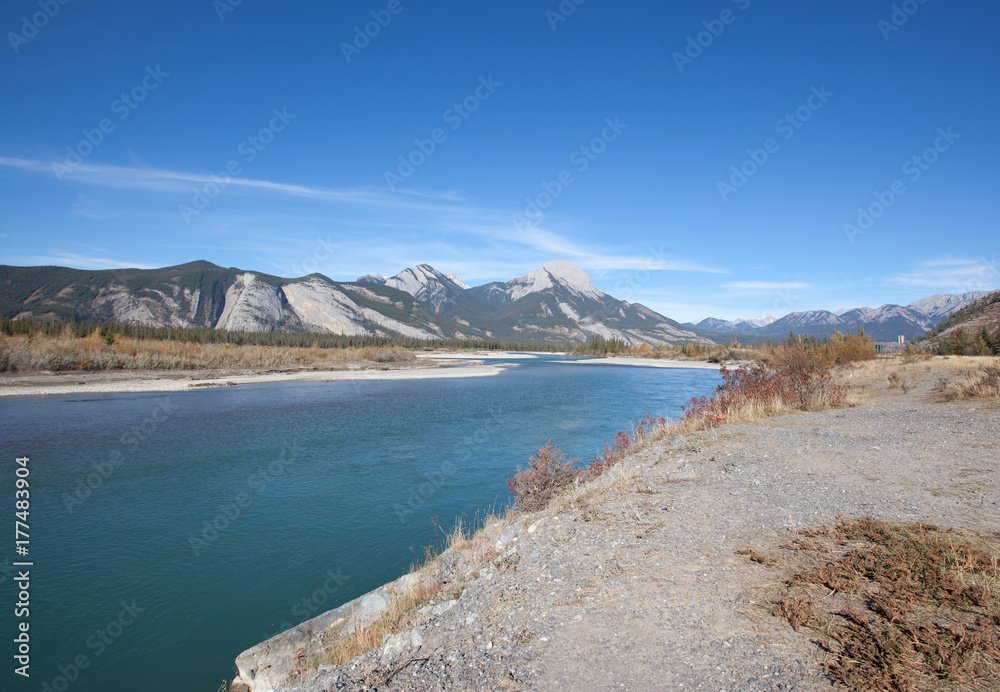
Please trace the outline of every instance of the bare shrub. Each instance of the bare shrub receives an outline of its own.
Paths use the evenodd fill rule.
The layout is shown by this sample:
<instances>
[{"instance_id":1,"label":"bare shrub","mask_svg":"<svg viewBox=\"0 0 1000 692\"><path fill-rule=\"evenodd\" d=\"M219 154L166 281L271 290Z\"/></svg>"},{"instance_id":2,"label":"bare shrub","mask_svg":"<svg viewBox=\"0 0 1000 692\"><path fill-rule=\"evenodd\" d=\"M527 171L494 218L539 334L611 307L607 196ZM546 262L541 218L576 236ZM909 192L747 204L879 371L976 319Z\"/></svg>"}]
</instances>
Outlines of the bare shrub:
<instances>
[{"instance_id":1,"label":"bare shrub","mask_svg":"<svg viewBox=\"0 0 1000 692\"><path fill-rule=\"evenodd\" d=\"M569 486L580 476L582 469L572 465L579 460L565 461L565 454L550 441L534 455L530 457L530 465L526 470L518 467L517 474L507 482L510 492L515 495L515 506L517 511L528 512L544 509L552 498L561 490Z\"/></svg>"},{"instance_id":2,"label":"bare shrub","mask_svg":"<svg viewBox=\"0 0 1000 692\"><path fill-rule=\"evenodd\" d=\"M759 363L732 371L723 366L720 370L723 381L711 398L693 398L684 408L682 422L699 429L707 429L734 418L754 420L788 410L819 410L844 406L846 399L846 390L834 382L830 373L817 367L806 351L788 350L774 368Z\"/></svg>"}]
</instances>

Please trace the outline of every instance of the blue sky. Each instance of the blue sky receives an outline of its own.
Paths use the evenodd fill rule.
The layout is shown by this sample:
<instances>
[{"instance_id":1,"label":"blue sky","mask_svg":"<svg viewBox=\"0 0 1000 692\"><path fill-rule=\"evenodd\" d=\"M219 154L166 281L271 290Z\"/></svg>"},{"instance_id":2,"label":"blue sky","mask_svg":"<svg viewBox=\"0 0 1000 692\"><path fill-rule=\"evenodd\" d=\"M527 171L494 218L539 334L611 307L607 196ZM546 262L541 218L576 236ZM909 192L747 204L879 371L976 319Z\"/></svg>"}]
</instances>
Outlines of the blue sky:
<instances>
[{"instance_id":1,"label":"blue sky","mask_svg":"<svg viewBox=\"0 0 1000 692\"><path fill-rule=\"evenodd\" d=\"M508 3L393 1L331 3L187 0L153 4L103 0L7 0L0 11L0 263L94 268L166 266L199 259L291 277L316 270L340 281L426 262L473 285L520 275L555 258L586 269L599 289L681 319L778 316L796 310L905 303L929 294L1000 288L997 241L1000 224L1000 6L991 1L823 2L720 0L677 3L535 0Z\"/></svg>"}]
</instances>

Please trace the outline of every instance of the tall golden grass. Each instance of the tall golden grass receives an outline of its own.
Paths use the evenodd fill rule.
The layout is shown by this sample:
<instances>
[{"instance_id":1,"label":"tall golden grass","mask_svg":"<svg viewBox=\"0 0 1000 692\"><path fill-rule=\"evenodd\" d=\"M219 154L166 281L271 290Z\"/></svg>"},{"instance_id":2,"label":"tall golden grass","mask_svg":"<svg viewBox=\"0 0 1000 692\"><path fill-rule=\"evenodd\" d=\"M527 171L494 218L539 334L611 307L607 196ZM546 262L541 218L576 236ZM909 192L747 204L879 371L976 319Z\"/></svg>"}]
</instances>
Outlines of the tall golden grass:
<instances>
[{"instance_id":1,"label":"tall golden grass","mask_svg":"<svg viewBox=\"0 0 1000 692\"><path fill-rule=\"evenodd\" d=\"M30 336L0 334L0 372L188 370L223 368L275 368L320 365L329 366L366 361L379 363L412 361L416 358L408 350L392 347L375 347L331 349L219 344L201 344L177 341L141 339L118 337L111 343L96 331L82 339L65 334L50 336L37 334Z\"/></svg>"}]
</instances>

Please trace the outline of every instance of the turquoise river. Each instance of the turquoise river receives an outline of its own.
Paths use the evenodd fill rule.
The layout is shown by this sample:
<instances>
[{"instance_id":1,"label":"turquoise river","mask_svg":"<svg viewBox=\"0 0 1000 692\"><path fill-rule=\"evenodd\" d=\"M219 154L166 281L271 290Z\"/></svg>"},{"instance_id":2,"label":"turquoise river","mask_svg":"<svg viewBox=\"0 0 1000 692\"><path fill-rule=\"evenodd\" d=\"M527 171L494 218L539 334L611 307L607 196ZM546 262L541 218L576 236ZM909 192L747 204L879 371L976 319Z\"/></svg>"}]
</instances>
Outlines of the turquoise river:
<instances>
[{"instance_id":1,"label":"turquoise river","mask_svg":"<svg viewBox=\"0 0 1000 692\"><path fill-rule=\"evenodd\" d=\"M470 519L491 508L502 510L510 500L505 480L548 440L587 462L615 432L648 413L676 417L688 398L712 393L720 378L714 370L584 365L526 358L493 377L407 380L273 383L156 394L3 397L0 401L3 458L0 470L0 506L7 525L2 551L0 689L46 692L215 692L232 673L235 656L252 645L398 577L461 516ZM16 457L30 458L30 552L25 558L14 554ZM15 674L18 627L23 620L30 624L30 680ZM30 614L14 617L20 589L13 561L30 560Z\"/></svg>"}]
</instances>

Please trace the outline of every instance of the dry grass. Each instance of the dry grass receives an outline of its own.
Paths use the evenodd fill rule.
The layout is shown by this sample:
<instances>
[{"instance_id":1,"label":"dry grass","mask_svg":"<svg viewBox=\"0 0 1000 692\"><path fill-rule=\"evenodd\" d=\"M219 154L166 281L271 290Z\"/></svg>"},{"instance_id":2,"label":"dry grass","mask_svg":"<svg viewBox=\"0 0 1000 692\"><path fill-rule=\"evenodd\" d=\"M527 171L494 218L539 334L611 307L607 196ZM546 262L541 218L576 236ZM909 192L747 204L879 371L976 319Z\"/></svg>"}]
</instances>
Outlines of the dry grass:
<instances>
[{"instance_id":1,"label":"dry grass","mask_svg":"<svg viewBox=\"0 0 1000 692\"><path fill-rule=\"evenodd\" d=\"M316 663L330 663L336 665L345 665L355 658L381 647L386 636L399 633L416 625L417 609L441 599L456 597L460 594L462 587L461 583L450 584L450 588L445 590L439 578L439 570L435 547L428 547L425 552L423 564L412 568L410 573L424 575L411 590L404 594L397 594L390 607L381 617L365 626L353 628L326 642L324 658ZM472 547L483 531L502 520L492 508L481 514L477 514L471 524L460 518L445 536L444 550L466 550ZM473 530L473 526L482 526L477 530Z\"/></svg>"},{"instance_id":2,"label":"dry grass","mask_svg":"<svg viewBox=\"0 0 1000 692\"><path fill-rule=\"evenodd\" d=\"M353 628L326 645L326 653L322 662L337 665L345 665L355 658L382 646L385 637L407 629L414 617L414 610L428 603L440 591L440 584L429 580L420 580L414 588L394 600L387 611L379 618L365 626ZM436 563L432 562L424 566L424 571L430 572L436 568Z\"/></svg>"},{"instance_id":3,"label":"dry grass","mask_svg":"<svg viewBox=\"0 0 1000 692\"><path fill-rule=\"evenodd\" d=\"M852 363L835 369L834 374L838 382L852 386L852 397L857 400L872 400L912 392L941 402L959 400L997 400L1000 381L1000 360L994 357L940 356L915 359L909 359L902 355L896 355L859 363Z\"/></svg>"},{"instance_id":4,"label":"dry grass","mask_svg":"<svg viewBox=\"0 0 1000 692\"><path fill-rule=\"evenodd\" d=\"M221 368L272 368L343 365L348 363L369 362L379 363L411 361L416 357L410 352L399 348L377 347L330 349L265 346L236 346L224 344L201 344L177 341L153 340L118 337L110 344L96 331L87 337L33 335L29 336L0 334L0 372L147 370L187 370Z\"/></svg>"},{"instance_id":5,"label":"dry grass","mask_svg":"<svg viewBox=\"0 0 1000 692\"><path fill-rule=\"evenodd\" d=\"M940 378L935 388L935 392L943 401L966 400L976 400L980 401L1000 399L1000 361L996 364L981 366L975 369L964 372L958 377L956 383L946 377Z\"/></svg>"},{"instance_id":6,"label":"dry grass","mask_svg":"<svg viewBox=\"0 0 1000 692\"><path fill-rule=\"evenodd\" d=\"M925 524L898 524L867 518L839 523L835 528L800 531L801 538L785 546L790 575L783 583L778 594L768 599L772 613L787 620L797 630L809 630L815 637L814 642L832 655L827 668L832 679L853 690L886 690L906 692L921 690L1000 690L1000 537L956 532Z\"/></svg>"}]
</instances>

